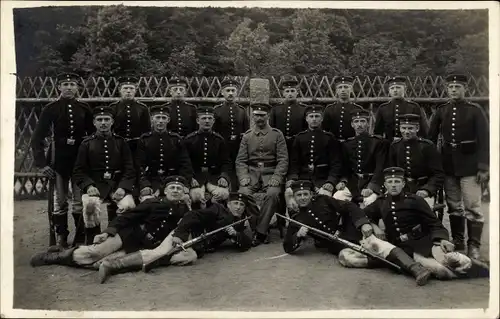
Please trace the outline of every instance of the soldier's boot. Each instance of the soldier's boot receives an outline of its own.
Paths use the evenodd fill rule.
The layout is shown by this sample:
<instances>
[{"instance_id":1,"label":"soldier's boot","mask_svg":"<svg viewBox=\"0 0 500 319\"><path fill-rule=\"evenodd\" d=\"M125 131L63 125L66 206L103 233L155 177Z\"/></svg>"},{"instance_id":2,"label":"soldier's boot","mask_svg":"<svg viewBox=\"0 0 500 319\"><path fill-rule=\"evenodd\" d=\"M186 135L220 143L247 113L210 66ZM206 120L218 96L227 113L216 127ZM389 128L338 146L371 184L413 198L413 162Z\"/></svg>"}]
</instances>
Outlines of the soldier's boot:
<instances>
[{"instance_id":1,"label":"soldier's boot","mask_svg":"<svg viewBox=\"0 0 500 319\"><path fill-rule=\"evenodd\" d=\"M170 265L170 261L172 257L172 255L171 254L167 254L152 262L148 264L143 264L142 267L142 271L146 273L155 268L157 268L161 266L166 266ZM198 250L197 250L193 247L195 250L198 255Z\"/></svg>"},{"instance_id":2,"label":"soldier's boot","mask_svg":"<svg viewBox=\"0 0 500 319\"><path fill-rule=\"evenodd\" d=\"M101 233L101 230L100 225L97 225L97 226L89 228L85 228L85 245L92 245L95 236Z\"/></svg>"},{"instance_id":3,"label":"soldier's boot","mask_svg":"<svg viewBox=\"0 0 500 319\"><path fill-rule=\"evenodd\" d=\"M143 266L143 260L140 251L125 255L124 257L108 260L103 261L99 267L99 281L101 284L105 282L108 277L112 275L131 270L140 270Z\"/></svg>"},{"instance_id":4,"label":"soldier's boot","mask_svg":"<svg viewBox=\"0 0 500 319\"><path fill-rule=\"evenodd\" d=\"M73 259L73 253L76 247L71 248L60 251L49 251L33 255L30 261L30 265L33 267L37 267L39 266L57 264L62 265L73 266L77 266Z\"/></svg>"},{"instance_id":5,"label":"soldier's boot","mask_svg":"<svg viewBox=\"0 0 500 319\"><path fill-rule=\"evenodd\" d=\"M68 237L69 233L68 228L68 217L66 212L62 214L55 214L52 216L55 230L55 234L56 244L53 246L49 247L49 252L55 252L62 251L68 248Z\"/></svg>"},{"instance_id":6,"label":"soldier's boot","mask_svg":"<svg viewBox=\"0 0 500 319\"><path fill-rule=\"evenodd\" d=\"M479 222L467 220L468 240L468 250L467 255L472 259L480 259L480 253L481 239L483 228L484 222Z\"/></svg>"},{"instance_id":7,"label":"soldier's boot","mask_svg":"<svg viewBox=\"0 0 500 319\"><path fill-rule=\"evenodd\" d=\"M74 213L72 214L75 226L75 233L73 241L73 246L78 246L85 243L85 227L83 219L83 214L78 214Z\"/></svg>"},{"instance_id":8,"label":"soldier's boot","mask_svg":"<svg viewBox=\"0 0 500 319\"><path fill-rule=\"evenodd\" d=\"M451 233L453 239L453 243L455 246L455 251L462 252L466 251L465 250L464 238L465 228L465 218L461 216L451 215L449 215L449 217Z\"/></svg>"},{"instance_id":9,"label":"soldier's boot","mask_svg":"<svg viewBox=\"0 0 500 319\"><path fill-rule=\"evenodd\" d=\"M447 264L451 269L456 269L463 265L466 259L470 259L471 263L471 267L460 272L455 272L459 277L472 278L480 278L489 277L489 262L475 259L469 257L469 258L460 253L456 252L453 252L446 254L446 258Z\"/></svg>"},{"instance_id":10,"label":"soldier's boot","mask_svg":"<svg viewBox=\"0 0 500 319\"><path fill-rule=\"evenodd\" d=\"M417 285L421 286L426 285L428 281L432 274L428 269L424 267L419 263L409 256L405 251L398 247L394 247L386 258L386 259L398 265L405 271L410 274L415 278Z\"/></svg>"}]
</instances>

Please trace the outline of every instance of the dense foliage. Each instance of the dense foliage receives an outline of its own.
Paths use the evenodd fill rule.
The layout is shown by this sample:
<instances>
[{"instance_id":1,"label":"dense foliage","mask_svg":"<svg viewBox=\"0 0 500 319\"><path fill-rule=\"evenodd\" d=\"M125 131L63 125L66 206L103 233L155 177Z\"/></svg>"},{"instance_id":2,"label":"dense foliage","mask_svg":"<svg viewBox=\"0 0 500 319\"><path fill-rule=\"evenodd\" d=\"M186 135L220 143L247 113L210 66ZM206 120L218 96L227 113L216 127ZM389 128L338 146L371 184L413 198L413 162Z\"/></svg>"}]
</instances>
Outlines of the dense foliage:
<instances>
[{"instance_id":1,"label":"dense foliage","mask_svg":"<svg viewBox=\"0 0 500 319\"><path fill-rule=\"evenodd\" d=\"M486 10L412 11L377 10L226 8L183 8L161 7L92 6L88 7L54 7L18 9L14 13L18 75L51 75L65 68L76 70L83 75L112 76L127 73L142 75L167 76L175 74L212 76L225 74L258 76L263 75L302 74L333 75L345 73L357 75L442 75L448 72L464 72L475 75L488 75L488 15Z\"/></svg>"}]
</instances>

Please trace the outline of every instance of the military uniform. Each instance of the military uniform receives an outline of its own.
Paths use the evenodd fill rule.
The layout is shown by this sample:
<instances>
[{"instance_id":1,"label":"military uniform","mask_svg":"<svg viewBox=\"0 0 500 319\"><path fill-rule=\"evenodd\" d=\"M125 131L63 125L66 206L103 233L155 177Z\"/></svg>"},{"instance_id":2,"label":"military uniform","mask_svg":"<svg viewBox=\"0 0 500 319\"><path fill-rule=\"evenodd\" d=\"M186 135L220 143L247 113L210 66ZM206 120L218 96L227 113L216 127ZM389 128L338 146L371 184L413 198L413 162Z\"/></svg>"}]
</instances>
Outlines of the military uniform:
<instances>
[{"instance_id":1,"label":"military uniform","mask_svg":"<svg viewBox=\"0 0 500 319\"><path fill-rule=\"evenodd\" d=\"M43 108L31 141L35 167L42 168L50 165L56 173L53 220L56 234L66 238L68 234L68 222L67 218L68 210L68 187L70 178L73 198L72 205L72 212L76 228L75 243L81 241L83 236L82 207L81 194L72 177L73 168L77 155L79 146L85 137L91 135L94 131L92 111L87 103L73 99L61 98L48 104ZM74 74L64 74L58 76L59 82L68 81L78 82L78 76ZM47 157L45 153L45 139L51 132L53 126L54 141L49 148ZM50 156L55 144L55 157L53 163Z\"/></svg>"},{"instance_id":2,"label":"military uniform","mask_svg":"<svg viewBox=\"0 0 500 319\"><path fill-rule=\"evenodd\" d=\"M438 107L430 126L429 137L435 144L440 134L443 140L441 152L445 177L444 189L450 216L450 225L454 242L462 250L464 237L464 215L467 221L469 238L468 242L469 250L473 249L475 257L478 257L480 242L484 220L481 210L481 186L477 183L476 176L480 171L487 172L489 168L489 124L485 113L479 105L460 99L456 99L448 102ZM467 77L463 75L451 75L446 78L449 83L461 83L465 86L467 82Z\"/></svg>"}]
</instances>

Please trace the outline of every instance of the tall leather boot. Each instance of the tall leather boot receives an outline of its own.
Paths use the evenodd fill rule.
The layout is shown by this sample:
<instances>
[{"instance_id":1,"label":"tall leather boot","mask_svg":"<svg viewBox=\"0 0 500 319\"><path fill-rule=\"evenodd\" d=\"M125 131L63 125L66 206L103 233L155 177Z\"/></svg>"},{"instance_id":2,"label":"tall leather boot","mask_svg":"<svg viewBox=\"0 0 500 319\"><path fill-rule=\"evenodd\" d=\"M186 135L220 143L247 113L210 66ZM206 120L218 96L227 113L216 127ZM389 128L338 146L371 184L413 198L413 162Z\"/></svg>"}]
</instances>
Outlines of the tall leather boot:
<instances>
[{"instance_id":1,"label":"tall leather boot","mask_svg":"<svg viewBox=\"0 0 500 319\"><path fill-rule=\"evenodd\" d=\"M55 264L71 266L77 266L73 259L73 253L76 247L72 247L74 248L67 249L60 251L49 251L41 253L36 254L31 258L30 263L32 267L36 267L44 265L50 265Z\"/></svg>"},{"instance_id":2,"label":"tall leather boot","mask_svg":"<svg viewBox=\"0 0 500 319\"><path fill-rule=\"evenodd\" d=\"M140 270L143 265L143 260L140 251L125 255L124 257L108 260L102 262L99 268L99 281L101 284L104 283L109 276L122 272L125 272L129 270Z\"/></svg>"},{"instance_id":3,"label":"tall leather boot","mask_svg":"<svg viewBox=\"0 0 500 319\"><path fill-rule=\"evenodd\" d=\"M464 237L465 229L465 218L461 216L451 215L449 215L449 217L451 233L455 247L455 251L459 251L460 252L465 251Z\"/></svg>"},{"instance_id":4,"label":"tall leather boot","mask_svg":"<svg viewBox=\"0 0 500 319\"><path fill-rule=\"evenodd\" d=\"M470 258L475 259L480 259L480 253L481 239L483 228L484 223L475 221L467 220L468 240L467 245L468 243L468 250L467 254Z\"/></svg>"},{"instance_id":5,"label":"tall leather boot","mask_svg":"<svg viewBox=\"0 0 500 319\"><path fill-rule=\"evenodd\" d=\"M108 224L114 219L117 217L117 212L118 208L116 203L114 201L110 201L112 202L107 205L107 206Z\"/></svg>"},{"instance_id":6,"label":"tall leather boot","mask_svg":"<svg viewBox=\"0 0 500 319\"><path fill-rule=\"evenodd\" d=\"M100 225L97 225L97 226L89 228L85 228L85 245L92 245L95 236L101 233L101 230Z\"/></svg>"},{"instance_id":7,"label":"tall leather boot","mask_svg":"<svg viewBox=\"0 0 500 319\"><path fill-rule=\"evenodd\" d=\"M83 214L80 214L72 213L73 218L75 227L75 233L73 241L73 246L79 246L80 244L84 244L85 240L85 227L83 219Z\"/></svg>"},{"instance_id":8,"label":"tall leather boot","mask_svg":"<svg viewBox=\"0 0 500 319\"><path fill-rule=\"evenodd\" d=\"M64 250L68 248L68 241L67 241L69 233L68 228L68 217L66 212L61 214L53 214L52 218L55 230L55 236L56 242L55 246L49 247L49 252L56 252Z\"/></svg>"},{"instance_id":9,"label":"tall leather boot","mask_svg":"<svg viewBox=\"0 0 500 319\"><path fill-rule=\"evenodd\" d=\"M412 258L404 251L400 247L395 247L386 258L389 261L393 262L399 266L408 273L412 275L416 280L417 285L421 286L426 285L428 281L432 274L430 271L417 262Z\"/></svg>"}]
</instances>

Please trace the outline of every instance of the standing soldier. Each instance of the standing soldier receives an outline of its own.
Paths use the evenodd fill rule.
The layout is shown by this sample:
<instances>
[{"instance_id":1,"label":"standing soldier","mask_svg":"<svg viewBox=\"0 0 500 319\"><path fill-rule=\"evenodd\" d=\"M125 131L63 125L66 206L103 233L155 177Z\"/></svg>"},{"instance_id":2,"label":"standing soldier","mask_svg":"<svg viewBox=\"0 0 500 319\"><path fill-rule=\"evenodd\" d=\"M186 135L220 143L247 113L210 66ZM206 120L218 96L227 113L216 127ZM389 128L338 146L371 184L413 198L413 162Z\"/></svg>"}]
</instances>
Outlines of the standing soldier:
<instances>
[{"instance_id":1,"label":"standing soldier","mask_svg":"<svg viewBox=\"0 0 500 319\"><path fill-rule=\"evenodd\" d=\"M285 99L284 103L274 106L271 110L269 123L271 127L277 128L279 130L284 134L287 144L289 155L292 149L294 138L297 134L307 129L307 125L304 119L305 118L304 114L306 105L297 102L298 90L298 81L294 79L286 79L281 83L282 94Z\"/></svg>"},{"instance_id":2,"label":"standing soldier","mask_svg":"<svg viewBox=\"0 0 500 319\"><path fill-rule=\"evenodd\" d=\"M440 155L435 145L432 141L418 137L417 134L420 128L420 116L415 114L405 114L400 116L400 129L402 138L395 138L390 147L389 151L388 166L394 167L401 167L405 169L406 185L406 190L411 193L421 196L433 207L434 203L434 198L438 190L443 187L444 179L444 173Z\"/></svg>"},{"instance_id":3,"label":"standing soldier","mask_svg":"<svg viewBox=\"0 0 500 319\"><path fill-rule=\"evenodd\" d=\"M468 256L475 259L479 258L479 252L484 221L483 213L481 211L481 183L488 181L489 159L489 125L486 115L479 105L469 102L465 100L465 93L467 82L467 75L451 75L446 78L447 84L447 92L451 99L445 104L439 106L430 126L429 137L435 144L440 133L443 139L441 151L445 175L444 190L449 211L451 233L457 250L464 250L464 216L467 221L468 243Z\"/></svg>"},{"instance_id":4,"label":"standing soldier","mask_svg":"<svg viewBox=\"0 0 500 319\"><path fill-rule=\"evenodd\" d=\"M280 210L282 204L280 195L288 169L288 153L284 136L278 129L271 128L268 122L269 121L270 105L262 103L257 103L252 106L252 114L255 125L252 129L248 130L243 136L236 161L236 171L240 186L240 192L246 195L252 195L260 190L266 192L262 205L255 222L252 223L255 232L253 242L254 246L268 242L268 231L270 222L275 212Z\"/></svg>"},{"instance_id":5,"label":"standing soldier","mask_svg":"<svg viewBox=\"0 0 500 319\"><path fill-rule=\"evenodd\" d=\"M136 157L136 161L140 171L139 183L140 193L141 197L154 194L163 195L164 183L167 177L171 176L180 175L189 182L192 178L192 168L188 153L181 136L173 132L167 130L167 126L170 120L170 110L168 106L164 105L157 105L152 107L150 111L151 115L152 131L142 135L138 143L138 148Z\"/></svg>"},{"instance_id":6,"label":"standing soldier","mask_svg":"<svg viewBox=\"0 0 500 319\"><path fill-rule=\"evenodd\" d=\"M349 100L353 90L353 85L354 79L349 76L344 76L335 79L334 83L336 90L336 94L340 99L334 103L327 106L324 113L323 129L332 133L341 142L345 141L348 138L355 136L355 132L351 125L351 112L355 110L363 110L363 107Z\"/></svg>"},{"instance_id":7,"label":"standing soldier","mask_svg":"<svg viewBox=\"0 0 500 319\"><path fill-rule=\"evenodd\" d=\"M85 136L91 135L94 130L92 122L92 112L89 105L76 99L78 92L78 76L71 73L66 73L58 75L58 89L60 93L59 99L48 104L43 109L33 135L31 144L33 150L34 162L44 175L51 179L55 179L55 194L48 194L54 197L54 205L53 220L56 236L56 243L59 248L67 248L68 226L68 186L71 179L72 199L72 205L71 209L76 229L73 244L82 243L84 239L82 212L81 192L72 177L73 166L78 152L78 148ZM55 146L53 164L51 159L46 157L44 151L44 140L53 129L53 142L49 149L48 155Z\"/></svg>"},{"instance_id":8,"label":"standing soldier","mask_svg":"<svg viewBox=\"0 0 500 319\"><path fill-rule=\"evenodd\" d=\"M136 178L131 152L125 140L112 132L111 128L113 124L113 109L109 107L94 107L94 119L93 123L96 128L96 133L84 140L79 147L77 158L74 167L74 177L76 185L90 197L98 197L104 200L109 200L108 211L108 221L111 222L117 215L117 211L118 207L116 203L123 199L133 202L128 206L135 207L130 194ZM94 237L100 233L100 223L97 221L91 225L86 222L85 227L86 245L92 244Z\"/></svg>"},{"instance_id":9,"label":"standing soldier","mask_svg":"<svg viewBox=\"0 0 500 319\"><path fill-rule=\"evenodd\" d=\"M335 186L339 181L341 173L341 145L334 137L332 133L322 130L321 126L323 118L323 107L318 105L309 105L305 111L307 124L309 129L300 133L296 136L291 150L290 165L287 185L287 190L295 180L311 180L316 190L322 189L332 196Z\"/></svg>"},{"instance_id":10,"label":"standing soldier","mask_svg":"<svg viewBox=\"0 0 500 319\"><path fill-rule=\"evenodd\" d=\"M229 185L230 179L229 175L232 168L227 147L223 137L218 133L212 130L214 123L214 108L211 106L200 106L197 111L198 115L197 121L199 126L199 130L188 135L184 140L192 165L194 174L194 178L199 187L191 189L191 198L194 203L205 204L205 192L210 193L213 201L223 201L227 199L229 195Z\"/></svg>"},{"instance_id":11,"label":"standing soldier","mask_svg":"<svg viewBox=\"0 0 500 319\"><path fill-rule=\"evenodd\" d=\"M243 134L249 129L249 120L246 109L235 102L239 87L239 83L232 79L226 79L221 84L221 91L226 101L219 105L215 106L215 123L213 129L216 132L222 135L226 142L229 151L229 155L231 163L235 163ZM238 180L235 172L235 168L233 165L230 175L231 189L234 191L238 189Z\"/></svg>"},{"instance_id":12,"label":"standing soldier","mask_svg":"<svg viewBox=\"0 0 500 319\"><path fill-rule=\"evenodd\" d=\"M368 134L368 124L370 116L369 112L365 110L354 110L352 113L352 126L357 136L351 137L342 144L344 178L337 185L337 190L342 191L347 186L352 195L352 201L358 203L363 202L365 206L374 201L381 192L381 188L383 180L382 172L385 164L389 145L387 141L377 136Z\"/></svg>"},{"instance_id":13,"label":"standing soldier","mask_svg":"<svg viewBox=\"0 0 500 319\"><path fill-rule=\"evenodd\" d=\"M420 125L419 136L426 138L428 129L427 118L424 111L417 103L404 98L407 81L406 77L400 76L389 78L388 82L389 88L389 93L391 100L380 105L376 115L374 131L374 134L382 136L390 141L397 137L401 137L399 118L399 115L404 114L415 114L420 115Z\"/></svg>"},{"instance_id":14,"label":"standing soldier","mask_svg":"<svg viewBox=\"0 0 500 319\"><path fill-rule=\"evenodd\" d=\"M170 121L168 126L169 130L183 137L196 130L197 129L196 118L197 118L196 111L196 106L185 101L184 98L187 92L188 83L185 78L174 77L169 80L169 90L172 97L172 101L168 103L164 104L164 106L168 106L170 113Z\"/></svg>"}]
</instances>

